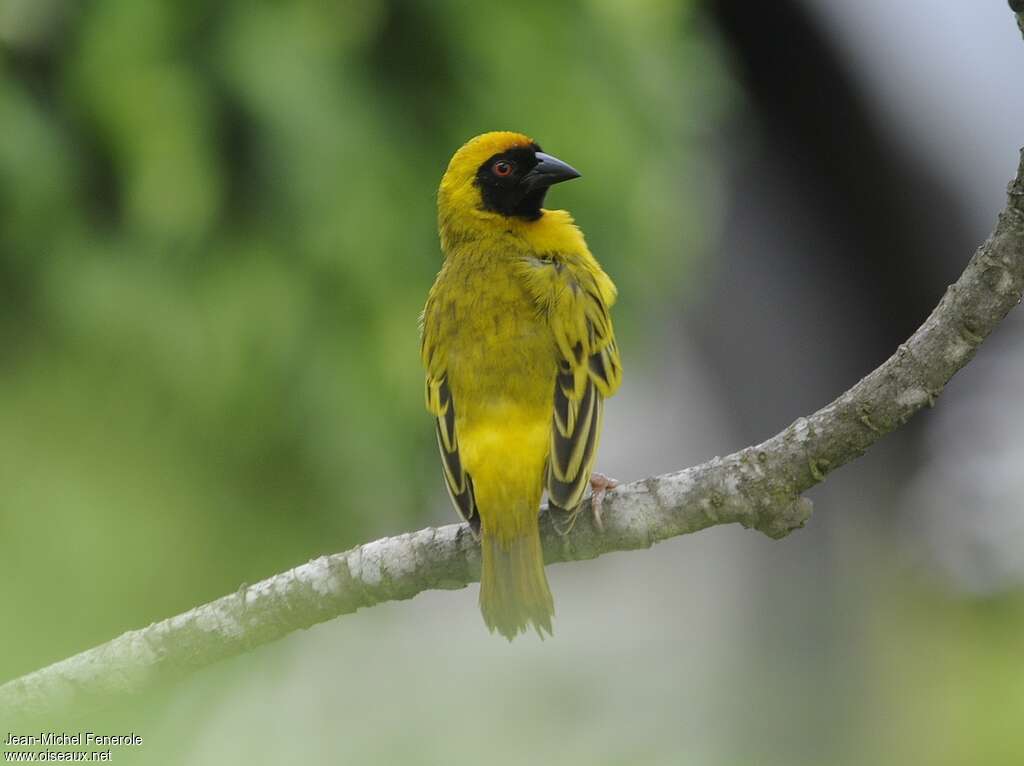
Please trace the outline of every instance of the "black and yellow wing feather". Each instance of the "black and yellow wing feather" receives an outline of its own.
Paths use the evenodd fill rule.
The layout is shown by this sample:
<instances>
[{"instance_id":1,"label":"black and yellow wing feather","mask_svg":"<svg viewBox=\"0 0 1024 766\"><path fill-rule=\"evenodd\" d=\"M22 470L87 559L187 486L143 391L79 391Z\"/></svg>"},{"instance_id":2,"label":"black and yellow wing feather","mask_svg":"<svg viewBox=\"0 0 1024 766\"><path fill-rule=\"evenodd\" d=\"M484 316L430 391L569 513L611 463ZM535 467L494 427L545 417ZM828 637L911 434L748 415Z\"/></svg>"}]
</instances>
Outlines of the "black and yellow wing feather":
<instances>
[{"instance_id":1,"label":"black and yellow wing feather","mask_svg":"<svg viewBox=\"0 0 1024 766\"><path fill-rule=\"evenodd\" d=\"M561 284L548 307L549 319L555 338L559 358L554 390L554 408L546 482L551 504L570 512L579 504L589 483L602 427L604 398L614 394L621 382L622 368L608 309L615 299L614 287L603 272L589 268L572 268L572 261L555 261Z\"/></svg>"},{"instance_id":2,"label":"black and yellow wing feather","mask_svg":"<svg viewBox=\"0 0 1024 766\"><path fill-rule=\"evenodd\" d=\"M462 518L478 530L480 522L476 507L472 478L464 469L460 455L456 426L456 410L448 382L443 359L427 316L433 303L429 300L424 312L421 354L427 373L425 395L427 409L435 418L437 442L442 459L442 467L446 488L453 504Z\"/></svg>"}]
</instances>

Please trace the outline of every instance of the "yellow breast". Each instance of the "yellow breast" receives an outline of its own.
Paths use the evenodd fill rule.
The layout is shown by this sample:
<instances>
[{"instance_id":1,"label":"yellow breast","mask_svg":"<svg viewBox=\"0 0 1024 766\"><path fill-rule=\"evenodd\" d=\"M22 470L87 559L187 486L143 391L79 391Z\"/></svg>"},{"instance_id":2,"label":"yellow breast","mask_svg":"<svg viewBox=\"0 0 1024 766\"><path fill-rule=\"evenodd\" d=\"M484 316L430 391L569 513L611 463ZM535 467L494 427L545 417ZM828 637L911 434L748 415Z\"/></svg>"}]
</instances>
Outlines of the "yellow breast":
<instances>
[{"instance_id":1,"label":"yellow breast","mask_svg":"<svg viewBox=\"0 0 1024 766\"><path fill-rule=\"evenodd\" d=\"M556 345L546 318L540 315L520 276L522 260L529 257L519 238L504 231L500 236L482 240L449 253L434 290L437 342L445 348L448 380L456 410L456 426L463 465L473 478L481 507L504 508L523 506L522 513L535 512L542 492L543 471L549 448L556 363Z\"/></svg>"}]
</instances>

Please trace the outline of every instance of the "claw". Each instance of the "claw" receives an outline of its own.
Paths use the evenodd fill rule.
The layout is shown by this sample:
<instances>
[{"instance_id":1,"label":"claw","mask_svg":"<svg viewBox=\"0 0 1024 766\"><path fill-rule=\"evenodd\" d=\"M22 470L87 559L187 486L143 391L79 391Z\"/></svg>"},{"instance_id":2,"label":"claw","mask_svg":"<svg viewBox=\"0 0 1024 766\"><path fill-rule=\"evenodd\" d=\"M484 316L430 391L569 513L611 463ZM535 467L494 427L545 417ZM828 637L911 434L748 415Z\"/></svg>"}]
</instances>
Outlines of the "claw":
<instances>
[{"instance_id":1,"label":"claw","mask_svg":"<svg viewBox=\"0 0 1024 766\"><path fill-rule=\"evenodd\" d=\"M618 480L596 472L592 474L590 481L592 491L591 506L595 527L601 532L605 531L602 518L602 509L604 498L608 490L616 488L619 484Z\"/></svg>"},{"instance_id":2,"label":"claw","mask_svg":"<svg viewBox=\"0 0 1024 766\"><path fill-rule=\"evenodd\" d=\"M592 490L591 507L595 527L600 532L604 531L602 516L602 507L604 498L607 491L616 488L619 484L618 480L595 472L590 480ZM566 520L563 525L552 519L552 523L555 530L559 535L565 537L572 531L582 508L582 503L574 509L566 512ZM551 506L562 511L558 506Z\"/></svg>"}]
</instances>

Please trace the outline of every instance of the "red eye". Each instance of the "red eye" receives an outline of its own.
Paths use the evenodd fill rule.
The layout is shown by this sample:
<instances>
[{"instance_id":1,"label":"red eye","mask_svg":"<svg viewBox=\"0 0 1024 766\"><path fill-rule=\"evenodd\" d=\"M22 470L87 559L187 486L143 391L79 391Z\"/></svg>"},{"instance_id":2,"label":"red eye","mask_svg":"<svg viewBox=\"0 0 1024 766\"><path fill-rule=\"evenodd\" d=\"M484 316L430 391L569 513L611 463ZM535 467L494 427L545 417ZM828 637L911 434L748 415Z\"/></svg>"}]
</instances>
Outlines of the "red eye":
<instances>
[{"instance_id":1,"label":"red eye","mask_svg":"<svg viewBox=\"0 0 1024 766\"><path fill-rule=\"evenodd\" d=\"M508 161L501 160L494 163L492 167L493 172L496 176L503 177L509 176L512 171L512 165Z\"/></svg>"}]
</instances>

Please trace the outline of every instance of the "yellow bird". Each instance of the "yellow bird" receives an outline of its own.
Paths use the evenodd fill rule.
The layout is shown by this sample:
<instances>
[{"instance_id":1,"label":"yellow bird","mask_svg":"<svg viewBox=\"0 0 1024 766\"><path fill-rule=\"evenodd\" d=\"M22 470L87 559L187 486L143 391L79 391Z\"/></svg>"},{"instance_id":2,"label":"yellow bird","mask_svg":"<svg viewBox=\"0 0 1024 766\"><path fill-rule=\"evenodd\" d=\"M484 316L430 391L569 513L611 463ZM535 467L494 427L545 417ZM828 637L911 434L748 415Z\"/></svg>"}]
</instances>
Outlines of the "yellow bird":
<instances>
[{"instance_id":1,"label":"yellow bird","mask_svg":"<svg viewBox=\"0 0 1024 766\"><path fill-rule=\"evenodd\" d=\"M540 636L550 632L554 606L545 573L538 526L539 502L546 487L551 505L574 515L590 480L602 425L603 401L620 386L621 366L608 308L616 301L616 287L594 258L568 211L542 208L549 186L581 175L570 166L545 152L527 136L512 132L490 132L471 139L453 155L438 190L438 219L443 262L422 314L422 360L426 370L426 405L434 416L445 481L454 506L482 537L480 605L486 626L510 639L532 624ZM595 474L595 493L614 485Z\"/></svg>"}]
</instances>

